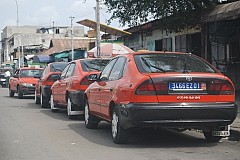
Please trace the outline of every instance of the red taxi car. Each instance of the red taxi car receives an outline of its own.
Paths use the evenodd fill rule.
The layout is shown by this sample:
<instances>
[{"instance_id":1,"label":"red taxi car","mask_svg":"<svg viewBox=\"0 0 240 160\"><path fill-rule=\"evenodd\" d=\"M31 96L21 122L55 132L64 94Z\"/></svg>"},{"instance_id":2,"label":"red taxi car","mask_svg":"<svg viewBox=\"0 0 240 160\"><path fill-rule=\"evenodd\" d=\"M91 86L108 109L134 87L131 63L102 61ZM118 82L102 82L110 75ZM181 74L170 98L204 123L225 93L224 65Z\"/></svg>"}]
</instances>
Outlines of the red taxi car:
<instances>
[{"instance_id":1,"label":"red taxi car","mask_svg":"<svg viewBox=\"0 0 240 160\"><path fill-rule=\"evenodd\" d=\"M51 87L54 82L60 77L61 73L68 63L66 62L52 62L54 63L50 63L45 67L41 76L36 76L34 77L39 78L39 80L36 85L35 96L35 103L37 104L41 104L42 109L43 108L46 108L48 105L50 100L51 92Z\"/></svg>"},{"instance_id":2,"label":"red taxi car","mask_svg":"<svg viewBox=\"0 0 240 160\"><path fill-rule=\"evenodd\" d=\"M63 71L61 75L59 80L58 80L53 84L51 88L52 92L50 103L51 108L52 112L57 111L61 108L67 108L67 113L69 118L73 118L77 115L79 115L83 114L84 110L84 93L85 89L93 82L88 80L88 75L94 73L99 73L109 61L109 59L81 59L70 62Z\"/></svg>"},{"instance_id":3,"label":"red taxi car","mask_svg":"<svg viewBox=\"0 0 240 160\"><path fill-rule=\"evenodd\" d=\"M17 93L19 99L22 99L24 95L28 95L36 93L35 92L35 86L38 80L39 79L34 77L34 76L38 76L42 74L42 68L28 67L23 67L25 68L20 68L15 71L13 75L13 76L10 77L9 82L9 96L12 97L13 97L15 93Z\"/></svg>"},{"instance_id":4,"label":"red taxi car","mask_svg":"<svg viewBox=\"0 0 240 160\"><path fill-rule=\"evenodd\" d=\"M237 106L235 103L235 89L231 80L216 69L207 62L199 57L188 53L160 52L137 52L130 54L123 55L112 59L98 77L99 78L90 80L97 80L90 85L86 91L85 116L85 124L87 128L97 128L100 121L104 120L111 123L111 132L114 143L127 143L128 137L129 129L141 127L162 127L178 129L197 129L203 131L206 140L213 142L218 142L222 136L229 136L229 125L233 122L237 114Z\"/></svg>"}]
</instances>

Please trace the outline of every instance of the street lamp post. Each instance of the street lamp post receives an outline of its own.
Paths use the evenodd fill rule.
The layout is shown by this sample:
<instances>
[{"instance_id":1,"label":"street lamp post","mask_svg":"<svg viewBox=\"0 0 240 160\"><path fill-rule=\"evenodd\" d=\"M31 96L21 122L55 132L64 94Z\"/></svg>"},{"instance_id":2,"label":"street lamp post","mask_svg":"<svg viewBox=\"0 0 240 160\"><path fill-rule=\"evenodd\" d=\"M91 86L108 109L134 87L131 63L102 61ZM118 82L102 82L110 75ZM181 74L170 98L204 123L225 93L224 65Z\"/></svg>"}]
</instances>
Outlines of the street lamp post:
<instances>
[{"instance_id":1,"label":"street lamp post","mask_svg":"<svg viewBox=\"0 0 240 160\"><path fill-rule=\"evenodd\" d=\"M18 9L18 4L17 0L15 0L16 5L17 9L17 32L18 44L17 51L19 55L18 61L19 69L21 65L20 64L20 58L21 60L20 53L20 49L19 45L20 43L19 30L19 22Z\"/></svg>"},{"instance_id":2,"label":"street lamp post","mask_svg":"<svg viewBox=\"0 0 240 160\"><path fill-rule=\"evenodd\" d=\"M97 35L97 57L100 57L100 43L101 39L100 34L100 0L96 0L96 25L97 31L96 29Z\"/></svg>"},{"instance_id":3,"label":"street lamp post","mask_svg":"<svg viewBox=\"0 0 240 160\"><path fill-rule=\"evenodd\" d=\"M73 41L73 23L72 23L74 18L76 18L72 16L70 17L71 21L71 47L72 59L73 62L74 58L74 54Z\"/></svg>"}]
</instances>

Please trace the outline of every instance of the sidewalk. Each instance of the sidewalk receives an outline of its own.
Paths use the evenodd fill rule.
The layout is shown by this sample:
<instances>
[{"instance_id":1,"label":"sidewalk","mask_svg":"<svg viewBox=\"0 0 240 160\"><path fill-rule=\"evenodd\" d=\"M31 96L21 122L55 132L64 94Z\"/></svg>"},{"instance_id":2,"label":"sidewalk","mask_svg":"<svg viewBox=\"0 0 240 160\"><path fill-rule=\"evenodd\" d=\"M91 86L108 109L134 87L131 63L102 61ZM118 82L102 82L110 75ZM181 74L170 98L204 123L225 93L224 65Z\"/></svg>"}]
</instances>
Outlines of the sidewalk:
<instances>
[{"instance_id":1,"label":"sidewalk","mask_svg":"<svg viewBox=\"0 0 240 160\"><path fill-rule=\"evenodd\" d=\"M231 134L229 138L230 139L239 141L240 139L240 92L236 92L236 103L238 106L238 114L235 120L231 125Z\"/></svg>"}]
</instances>

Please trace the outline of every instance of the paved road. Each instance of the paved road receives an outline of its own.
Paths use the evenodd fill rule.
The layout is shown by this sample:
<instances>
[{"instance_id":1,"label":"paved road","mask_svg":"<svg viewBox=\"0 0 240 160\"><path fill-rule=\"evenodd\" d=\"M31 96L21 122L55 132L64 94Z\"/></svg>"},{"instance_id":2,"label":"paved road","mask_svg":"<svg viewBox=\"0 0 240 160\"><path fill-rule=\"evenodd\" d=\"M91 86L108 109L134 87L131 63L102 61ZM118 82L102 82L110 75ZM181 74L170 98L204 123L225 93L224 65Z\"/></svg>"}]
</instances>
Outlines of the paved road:
<instances>
[{"instance_id":1,"label":"paved road","mask_svg":"<svg viewBox=\"0 0 240 160\"><path fill-rule=\"evenodd\" d=\"M117 145L112 142L109 123L101 123L99 129L95 130L89 130L85 128L84 123L81 119L73 120L68 119L65 112L53 113L49 110L40 108L40 106L35 104L32 96L25 99L20 100L15 97L11 98L7 96L8 90L0 87L0 160L80 160L122 160L126 159L131 160L193 160L191 159L200 160L240 160L240 136L236 135L227 139L223 139L222 142L214 144L206 142L202 134L194 131L187 131L180 133L167 130L139 130L132 133L129 144L123 145Z\"/></svg>"}]
</instances>

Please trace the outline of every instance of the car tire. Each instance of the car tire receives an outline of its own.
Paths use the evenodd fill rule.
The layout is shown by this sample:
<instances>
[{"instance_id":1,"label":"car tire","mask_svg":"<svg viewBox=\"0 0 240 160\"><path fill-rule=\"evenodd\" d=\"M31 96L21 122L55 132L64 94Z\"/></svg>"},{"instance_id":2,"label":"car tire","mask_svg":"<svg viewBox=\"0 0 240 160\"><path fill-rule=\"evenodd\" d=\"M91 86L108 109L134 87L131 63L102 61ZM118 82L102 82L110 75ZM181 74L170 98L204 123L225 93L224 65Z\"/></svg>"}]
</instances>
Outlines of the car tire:
<instances>
[{"instance_id":1,"label":"car tire","mask_svg":"<svg viewBox=\"0 0 240 160\"><path fill-rule=\"evenodd\" d=\"M14 97L14 92L10 89L10 85L9 87L9 97Z\"/></svg>"},{"instance_id":2,"label":"car tire","mask_svg":"<svg viewBox=\"0 0 240 160\"><path fill-rule=\"evenodd\" d=\"M85 118L85 124L86 128L90 129L94 129L98 128L98 123L100 122L96 120L96 117L95 117L90 113L88 101L86 100L84 112Z\"/></svg>"},{"instance_id":3,"label":"car tire","mask_svg":"<svg viewBox=\"0 0 240 160\"><path fill-rule=\"evenodd\" d=\"M37 97L36 89L35 91L35 98L34 96L35 100L35 104L40 104L40 99L41 98Z\"/></svg>"},{"instance_id":4,"label":"car tire","mask_svg":"<svg viewBox=\"0 0 240 160\"><path fill-rule=\"evenodd\" d=\"M43 96L42 91L40 94L40 104L42 108L47 108L49 104L49 102L47 98Z\"/></svg>"},{"instance_id":5,"label":"car tire","mask_svg":"<svg viewBox=\"0 0 240 160\"><path fill-rule=\"evenodd\" d=\"M216 143L220 141L222 137L218 136L213 136L211 130L210 132L208 131L203 131L205 139L209 142L213 142Z\"/></svg>"},{"instance_id":6,"label":"car tire","mask_svg":"<svg viewBox=\"0 0 240 160\"><path fill-rule=\"evenodd\" d=\"M68 97L67 106L67 114L69 119L73 119L77 116L74 115L71 115L72 107L73 104L72 103L70 97Z\"/></svg>"},{"instance_id":7,"label":"car tire","mask_svg":"<svg viewBox=\"0 0 240 160\"><path fill-rule=\"evenodd\" d=\"M23 94L19 87L18 88L18 99L23 99Z\"/></svg>"},{"instance_id":8,"label":"car tire","mask_svg":"<svg viewBox=\"0 0 240 160\"><path fill-rule=\"evenodd\" d=\"M56 104L54 102L53 95L51 95L50 102L50 107L52 112L59 112L60 109L56 107Z\"/></svg>"},{"instance_id":9,"label":"car tire","mask_svg":"<svg viewBox=\"0 0 240 160\"><path fill-rule=\"evenodd\" d=\"M116 106L113 110L112 115L111 129L112 139L113 137L113 142L117 144L122 144L127 143L128 139L128 131L122 128L120 125L121 122L120 121L119 115L117 111Z\"/></svg>"}]
</instances>

